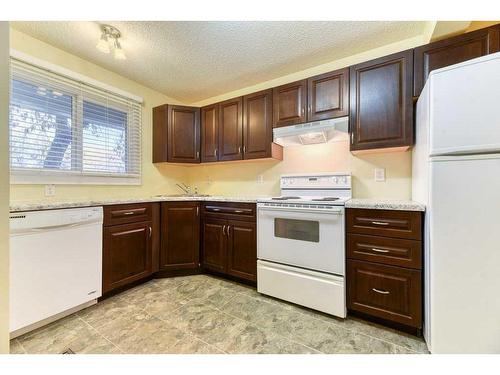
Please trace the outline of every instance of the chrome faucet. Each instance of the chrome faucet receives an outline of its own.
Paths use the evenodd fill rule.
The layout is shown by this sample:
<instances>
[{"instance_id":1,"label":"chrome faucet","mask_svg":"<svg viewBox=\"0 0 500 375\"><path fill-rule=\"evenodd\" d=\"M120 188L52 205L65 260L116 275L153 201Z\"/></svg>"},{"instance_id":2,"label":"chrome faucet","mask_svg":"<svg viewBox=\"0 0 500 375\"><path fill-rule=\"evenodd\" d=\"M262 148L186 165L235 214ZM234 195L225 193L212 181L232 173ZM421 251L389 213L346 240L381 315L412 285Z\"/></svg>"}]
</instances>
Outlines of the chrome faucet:
<instances>
[{"instance_id":1,"label":"chrome faucet","mask_svg":"<svg viewBox=\"0 0 500 375\"><path fill-rule=\"evenodd\" d=\"M187 185L183 183L180 184L176 183L176 186L182 190L185 194L190 195L190 188L191 190L190 186Z\"/></svg>"}]
</instances>

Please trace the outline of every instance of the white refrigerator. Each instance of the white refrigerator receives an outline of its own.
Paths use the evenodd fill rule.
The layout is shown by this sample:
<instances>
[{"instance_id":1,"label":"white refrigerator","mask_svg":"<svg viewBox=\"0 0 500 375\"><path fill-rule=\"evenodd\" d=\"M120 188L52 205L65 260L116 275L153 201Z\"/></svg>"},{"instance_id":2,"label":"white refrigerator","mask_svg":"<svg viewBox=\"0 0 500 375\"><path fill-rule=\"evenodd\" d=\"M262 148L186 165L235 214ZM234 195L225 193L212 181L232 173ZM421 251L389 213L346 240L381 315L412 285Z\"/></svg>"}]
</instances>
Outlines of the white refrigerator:
<instances>
[{"instance_id":1,"label":"white refrigerator","mask_svg":"<svg viewBox=\"0 0 500 375\"><path fill-rule=\"evenodd\" d=\"M413 176L412 199L426 204L424 255L424 337L432 353L500 353L500 52L434 71L430 75L417 104L416 133L416 143L413 153Z\"/></svg>"}]
</instances>

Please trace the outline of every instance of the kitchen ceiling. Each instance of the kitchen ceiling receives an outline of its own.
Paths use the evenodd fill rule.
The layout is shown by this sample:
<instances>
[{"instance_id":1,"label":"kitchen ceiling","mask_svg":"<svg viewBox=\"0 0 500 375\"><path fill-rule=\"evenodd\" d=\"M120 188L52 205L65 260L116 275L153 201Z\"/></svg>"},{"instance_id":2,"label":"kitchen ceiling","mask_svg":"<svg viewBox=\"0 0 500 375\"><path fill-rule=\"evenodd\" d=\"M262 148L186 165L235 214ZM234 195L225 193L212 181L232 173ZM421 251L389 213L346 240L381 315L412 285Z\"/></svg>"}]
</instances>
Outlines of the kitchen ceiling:
<instances>
[{"instance_id":1,"label":"kitchen ceiling","mask_svg":"<svg viewBox=\"0 0 500 375\"><path fill-rule=\"evenodd\" d=\"M12 22L12 26L18 30L131 79L187 104L192 103L278 77L404 39L421 35L425 32L427 22L362 22L358 21L326 22L218 22L141 22L137 21L117 22L112 21L92 22ZM122 34L120 41L127 56L127 61L114 60L112 56L101 53L95 47L99 37L101 23L110 24L118 28Z\"/></svg>"}]
</instances>

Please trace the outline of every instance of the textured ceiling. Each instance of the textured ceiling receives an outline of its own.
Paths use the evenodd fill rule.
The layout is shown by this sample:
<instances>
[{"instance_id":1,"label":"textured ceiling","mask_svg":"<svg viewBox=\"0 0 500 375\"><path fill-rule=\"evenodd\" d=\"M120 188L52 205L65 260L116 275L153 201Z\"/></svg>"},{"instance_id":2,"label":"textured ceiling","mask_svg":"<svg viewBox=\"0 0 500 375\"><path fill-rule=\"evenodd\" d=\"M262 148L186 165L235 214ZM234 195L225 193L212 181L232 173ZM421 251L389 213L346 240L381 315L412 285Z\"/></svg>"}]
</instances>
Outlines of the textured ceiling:
<instances>
[{"instance_id":1,"label":"textured ceiling","mask_svg":"<svg viewBox=\"0 0 500 375\"><path fill-rule=\"evenodd\" d=\"M108 21L122 32L121 43L127 55L127 61L120 61L98 51L95 46L100 35L99 22L13 22L12 26L18 30L136 81L186 103L191 103L278 77L407 38L423 34L426 22L218 22L118 22Z\"/></svg>"}]
</instances>

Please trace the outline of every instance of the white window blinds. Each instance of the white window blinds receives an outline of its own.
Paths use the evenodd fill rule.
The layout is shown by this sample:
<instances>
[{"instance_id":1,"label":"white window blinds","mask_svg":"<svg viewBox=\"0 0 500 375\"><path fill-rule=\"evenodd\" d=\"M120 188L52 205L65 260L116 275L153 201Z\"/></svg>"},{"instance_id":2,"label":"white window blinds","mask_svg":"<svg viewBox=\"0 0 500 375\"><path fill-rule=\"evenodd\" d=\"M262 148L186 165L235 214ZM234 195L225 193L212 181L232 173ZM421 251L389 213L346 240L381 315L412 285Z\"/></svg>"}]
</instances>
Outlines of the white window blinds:
<instances>
[{"instance_id":1,"label":"white window blinds","mask_svg":"<svg viewBox=\"0 0 500 375\"><path fill-rule=\"evenodd\" d=\"M101 181L108 183L140 183L141 167L141 104L133 100L34 66L12 58L11 63L10 136L10 158L11 172L15 180L27 182L42 177L44 183L97 183Z\"/></svg>"}]
</instances>

